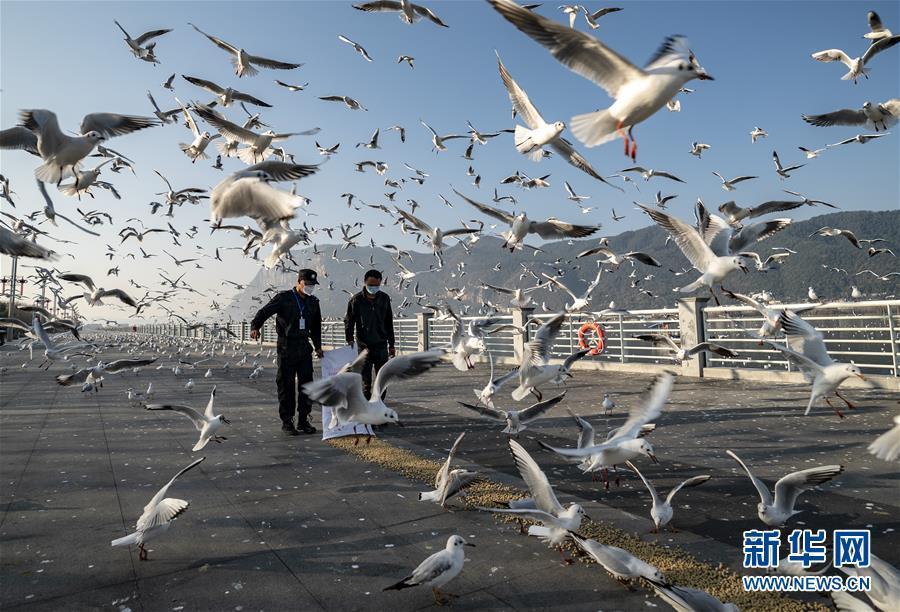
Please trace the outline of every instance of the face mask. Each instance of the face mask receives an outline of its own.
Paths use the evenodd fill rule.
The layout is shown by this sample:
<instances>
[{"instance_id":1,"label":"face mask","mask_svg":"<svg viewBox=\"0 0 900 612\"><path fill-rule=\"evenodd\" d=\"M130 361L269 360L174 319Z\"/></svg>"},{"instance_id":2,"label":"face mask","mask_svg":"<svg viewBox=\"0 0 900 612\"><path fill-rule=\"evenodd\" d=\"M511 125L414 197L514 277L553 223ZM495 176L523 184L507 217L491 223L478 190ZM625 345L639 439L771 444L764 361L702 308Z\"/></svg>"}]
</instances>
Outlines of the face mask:
<instances>
[{"instance_id":1,"label":"face mask","mask_svg":"<svg viewBox=\"0 0 900 612\"><path fill-rule=\"evenodd\" d=\"M368 293L372 295L373 295L377 294L380 290L380 286L372 286L366 285L365 288Z\"/></svg>"},{"instance_id":2,"label":"face mask","mask_svg":"<svg viewBox=\"0 0 900 612\"><path fill-rule=\"evenodd\" d=\"M303 290L304 294L308 295L312 295L314 292L314 285L304 285Z\"/></svg>"}]
</instances>

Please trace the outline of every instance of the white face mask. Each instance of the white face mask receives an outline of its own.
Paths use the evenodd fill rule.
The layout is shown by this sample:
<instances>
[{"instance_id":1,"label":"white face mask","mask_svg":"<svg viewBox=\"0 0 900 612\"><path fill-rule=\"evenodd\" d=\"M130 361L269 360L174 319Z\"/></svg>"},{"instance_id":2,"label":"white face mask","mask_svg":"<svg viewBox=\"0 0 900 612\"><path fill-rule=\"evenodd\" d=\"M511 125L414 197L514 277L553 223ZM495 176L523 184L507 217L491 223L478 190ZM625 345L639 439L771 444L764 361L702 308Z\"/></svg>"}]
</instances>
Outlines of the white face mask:
<instances>
[{"instance_id":1,"label":"white face mask","mask_svg":"<svg viewBox=\"0 0 900 612\"><path fill-rule=\"evenodd\" d=\"M374 286L366 285L365 288L368 293L372 295L373 295L377 294L380 290L380 286Z\"/></svg>"},{"instance_id":2,"label":"white face mask","mask_svg":"<svg viewBox=\"0 0 900 612\"><path fill-rule=\"evenodd\" d=\"M312 295L314 292L314 287L316 286L312 285L304 284L303 291L304 294L308 295Z\"/></svg>"}]
</instances>

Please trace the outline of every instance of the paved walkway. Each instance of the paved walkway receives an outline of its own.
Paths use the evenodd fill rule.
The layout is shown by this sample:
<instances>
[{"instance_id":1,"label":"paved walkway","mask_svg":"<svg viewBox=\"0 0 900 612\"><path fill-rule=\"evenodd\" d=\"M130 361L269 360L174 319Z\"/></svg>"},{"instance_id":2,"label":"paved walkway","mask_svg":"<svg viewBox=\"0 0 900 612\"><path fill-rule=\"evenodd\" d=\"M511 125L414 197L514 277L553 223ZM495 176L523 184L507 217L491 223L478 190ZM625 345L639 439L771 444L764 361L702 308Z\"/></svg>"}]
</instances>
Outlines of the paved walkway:
<instances>
[{"instance_id":1,"label":"paved walkway","mask_svg":"<svg viewBox=\"0 0 900 612\"><path fill-rule=\"evenodd\" d=\"M136 550L111 549L109 541L128 532L153 493L196 455L189 451L197 437L188 420L171 413L151 413L129 405L124 390L154 382L156 401L184 401L187 376L154 369L109 376L101 392L88 395L52 384L52 376L66 370L58 364L46 372L20 367L24 353L0 353L0 483L0 608L22 610L164 610L417 609L433 604L428 590L381 593L455 533L476 543L463 572L448 590L462 595L454 609L638 610L665 603L644 591L627 592L595 565L562 566L556 553L482 512L446 512L414 500L421 486L394 472L360 460L313 437L285 438L279 433L274 398L274 367L262 356L266 369L258 383L247 379L248 369L217 370L211 380L194 370L195 388L188 402L202 409L213 383L218 385L217 406L231 421L223 445L210 444L201 454L208 459L169 490L169 496L190 500L191 506L165 537L151 542L150 562L138 562ZM644 537L678 545L703 559L738 569L741 530L759 526L753 488L723 451L734 449L767 483L793 469L840 461L847 471L834 482L801 498L802 512L790 526L872 528L874 552L898 566L900 557L897 467L865 454L864 447L889 425L897 410L898 394L878 390L849 392L861 407L842 422L826 409L802 418L806 391L800 388L680 379L652 440L662 465L639 464L647 476L664 490L689 475L709 473L713 480L680 494L674 522L684 532ZM483 386L486 372L460 373L447 366L391 390L391 401L400 408L406 427L382 431L386 441L438 459L462 429L469 432L460 452L461 462L493 479L521 486L498 426L471 417L455 404L457 399L473 400L472 388ZM634 475L622 472L622 486L609 491L536 446L531 437L555 444L573 444L577 432L561 407L520 438L544 467L564 504L578 498L592 517L644 535L650 528L648 495ZM565 405L591 419L599 431L622 423L622 409L610 417L596 416L603 390L610 392L621 407L637 400L649 377L579 372L571 383Z\"/></svg>"}]
</instances>

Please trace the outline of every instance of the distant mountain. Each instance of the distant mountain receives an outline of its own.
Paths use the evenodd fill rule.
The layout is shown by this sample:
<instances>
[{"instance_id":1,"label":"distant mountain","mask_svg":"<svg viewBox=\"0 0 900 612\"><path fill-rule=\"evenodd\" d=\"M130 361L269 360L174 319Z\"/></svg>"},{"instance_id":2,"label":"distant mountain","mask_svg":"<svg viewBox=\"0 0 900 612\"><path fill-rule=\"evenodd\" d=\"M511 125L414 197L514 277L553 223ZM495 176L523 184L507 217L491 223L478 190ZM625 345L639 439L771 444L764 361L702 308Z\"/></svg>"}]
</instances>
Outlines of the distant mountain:
<instances>
[{"instance_id":1,"label":"distant mountain","mask_svg":"<svg viewBox=\"0 0 900 612\"><path fill-rule=\"evenodd\" d=\"M339 250L333 259L334 245L319 245L315 254L312 247L294 250L294 259L304 267L318 269L323 286L318 293L326 316L342 316L350 293L358 291L366 268L382 269L396 309L406 296L411 304L403 312L410 315L421 310L412 294L417 282L420 294L428 295L427 304L449 299L449 290L466 289L462 302L477 308L489 301L500 307L508 306L509 297L480 287L482 282L504 287L531 286L537 283L529 273L523 277L523 266L536 273L561 274L560 280L578 294L596 274L596 264L591 258L573 259L577 253L597 243L594 239L545 243L537 253L528 249L511 253L500 249L501 240L485 236L465 250L459 243L444 250L444 268L439 271L427 271L437 263L431 253L411 252L412 262L404 257L403 264L412 271L424 271L409 282L403 292L397 292L398 270L389 251L370 247ZM779 245L798 252L787 259L780 270L766 273L732 274L724 286L746 294L766 289L781 301L804 301L811 285L822 300L848 298L853 284L869 299L885 299L900 296L900 276L884 282L869 274L855 275L866 268L881 274L900 270L900 260L886 253L870 258L865 249L855 249L845 238L808 237L824 225L853 231L858 238L883 238L886 242L874 246L890 248L900 255L900 210L883 212L860 211L832 213L797 222L775 236L750 248L765 259ZM600 309L613 299L622 308L657 308L671 306L678 296L672 289L689 283L697 274L691 270L679 276L674 274L691 265L662 230L654 226L609 237L610 246L616 253L637 250L649 253L663 264L662 268L626 263L616 271L605 273L592 301ZM236 320L250 318L267 299L266 288L286 288L295 284L295 273L261 270L225 311L227 316ZM559 291L540 290L531 295L539 305L545 301L548 308L557 309L566 302Z\"/></svg>"}]
</instances>

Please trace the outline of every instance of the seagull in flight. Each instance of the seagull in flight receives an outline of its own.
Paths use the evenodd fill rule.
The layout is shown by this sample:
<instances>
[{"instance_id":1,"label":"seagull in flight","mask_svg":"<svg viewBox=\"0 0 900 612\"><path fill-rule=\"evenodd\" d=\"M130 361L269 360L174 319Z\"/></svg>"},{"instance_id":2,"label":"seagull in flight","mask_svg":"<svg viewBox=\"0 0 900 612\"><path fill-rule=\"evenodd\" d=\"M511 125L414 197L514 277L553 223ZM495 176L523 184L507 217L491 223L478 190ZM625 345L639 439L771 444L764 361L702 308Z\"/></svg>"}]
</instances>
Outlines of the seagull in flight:
<instances>
[{"instance_id":1,"label":"seagull in flight","mask_svg":"<svg viewBox=\"0 0 900 612\"><path fill-rule=\"evenodd\" d=\"M865 68L867 63L877 54L900 43L900 34L881 38L870 45L862 56L851 58L842 50L834 48L816 52L810 56L814 59L821 62L833 62L838 61L842 63L848 68L848 72L842 76L840 80L851 80L856 84L860 76L868 79L868 74Z\"/></svg>"},{"instance_id":2,"label":"seagull in flight","mask_svg":"<svg viewBox=\"0 0 900 612\"><path fill-rule=\"evenodd\" d=\"M700 475L687 479L671 489L665 499L661 499L652 483L646 479L636 466L627 460L626 465L639 476L651 495L652 502L651 513L651 517L656 527L651 531L654 533L658 531L663 527L668 525L670 530L674 532L676 531L670 523L674 513L672 505L672 501L674 497L682 488L698 486L708 481L712 475Z\"/></svg>"},{"instance_id":3,"label":"seagull in flight","mask_svg":"<svg viewBox=\"0 0 900 612\"><path fill-rule=\"evenodd\" d=\"M189 506L189 502L179 499L165 497L169 489L178 478L204 461L206 457L201 457L180 471L165 485L159 490L145 507L142 514L137 521L134 532L126 536L111 541L112 547L127 546L137 544L140 550L139 558L142 562L148 560L148 552L145 546L146 542L159 536L168 531L174 519L184 513Z\"/></svg>"},{"instance_id":4,"label":"seagull in flight","mask_svg":"<svg viewBox=\"0 0 900 612\"><path fill-rule=\"evenodd\" d=\"M739 176L732 179L725 179L722 175L717 172L712 173L721 180L722 184L721 186L723 190L728 191L733 191L736 189L735 184L748 180L759 178L755 176Z\"/></svg>"},{"instance_id":5,"label":"seagull in flight","mask_svg":"<svg viewBox=\"0 0 900 612\"><path fill-rule=\"evenodd\" d=\"M807 469L791 473L781 478L776 482L774 490L774 498L768 487L750 471L749 467L732 450L726 450L726 454L738 463L748 475L760 498L758 506L758 516L762 522L771 527L777 527L782 525L790 518L800 512L794 509L797 500L802 493L816 486L826 483L842 473L845 468L841 465L829 465Z\"/></svg>"},{"instance_id":6,"label":"seagull in flight","mask_svg":"<svg viewBox=\"0 0 900 612\"><path fill-rule=\"evenodd\" d=\"M877 132L888 128L896 124L900 118L900 98L894 98L878 104L868 101L864 103L861 109L843 109L818 115L802 115L803 120L812 125L822 127L838 125L864 126Z\"/></svg>"},{"instance_id":7,"label":"seagull in flight","mask_svg":"<svg viewBox=\"0 0 900 612\"><path fill-rule=\"evenodd\" d=\"M338 39L343 42L351 46L368 62L372 62L373 60L369 55L366 50L359 44L350 39L343 35L338 35Z\"/></svg>"},{"instance_id":8,"label":"seagull in flight","mask_svg":"<svg viewBox=\"0 0 900 612\"><path fill-rule=\"evenodd\" d=\"M259 56L252 55L246 52L243 48L239 48L221 39L206 33L199 29L196 25L189 23L195 30L203 35L217 46L231 55L231 61L235 69L235 74L240 78L244 76L253 76L259 73L254 65L272 69L289 70L301 67L303 63L290 63L274 60Z\"/></svg>"},{"instance_id":9,"label":"seagull in flight","mask_svg":"<svg viewBox=\"0 0 900 612\"><path fill-rule=\"evenodd\" d=\"M801 164L785 167L781 163L777 151L773 151L773 154L772 154L776 172L782 180L790 177L790 172L794 170L798 169L804 166L806 164Z\"/></svg>"},{"instance_id":10,"label":"seagull in flight","mask_svg":"<svg viewBox=\"0 0 900 612\"><path fill-rule=\"evenodd\" d=\"M521 31L548 49L553 56L571 70L595 83L615 99L613 105L608 108L573 117L570 123L573 133L586 146L593 147L622 136L626 154L636 160L637 144L633 137L633 127L653 115L670 101L686 83L693 79L713 80L711 76L699 65L684 36L669 36L644 69L638 67L594 37L551 20L525 8L510 0L487 0L499 13Z\"/></svg>"},{"instance_id":11,"label":"seagull in flight","mask_svg":"<svg viewBox=\"0 0 900 612\"><path fill-rule=\"evenodd\" d=\"M173 31L169 29L152 30L144 33L134 40L117 20L113 21L125 36L125 41L132 53L135 57L149 63L160 64L155 55L155 49L156 41L150 42L153 39Z\"/></svg>"},{"instance_id":12,"label":"seagull in flight","mask_svg":"<svg viewBox=\"0 0 900 612\"><path fill-rule=\"evenodd\" d=\"M231 423L224 415L215 415L213 409L216 393L216 386L214 386L205 410L202 414L190 406L165 404L147 404L144 409L155 411L173 411L186 417L191 420L195 427L200 433L199 439L191 450L195 452L203 449L210 440L219 443L227 439L223 436L218 436L217 431L225 424Z\"/></svg>"},{"instance_id":13,"label":"seagull in flight","mask_svg":"<svg viewBox=\"0 0 900 612\"><path fill-rule=\"evenodd\" d=\"M449 27L429 9L423 6L413 3L409 0L377 0L356 5L352 5L355 9L367 12L400 12L399 16L401 20L410 25L415 23L421 16L441 27Z\"/></svg>"},{"instance_id":14,"label":"seagull in flight","mask_svg":"<svg viewBox=\"0 0 900 612\"><path fill-rule=\"evenodd\" d=\"M478 473L463 469L450 469L456 452L467 432L462 432L454 442L448 454L447 458L438 471L435 478L433 491L424 492L419 494L419 501L431 501L440 504L442 508L446 508L446 502L472 484L478 479Z\"/></svg>"},{"instance_id":15,"label":"seagull in flight","mask_svg":"<svg viewBox=\"0 0 900 612\"><path fill-rule=\"evenodd\" d=\"M886 136L890 134L889 132L881 132L883 133L869 134L859 134L853 137L841 141L837 143L826 145L826 148L830 148L853 143L865 144L872 140Z\"/></svg>"}]
</instances>

